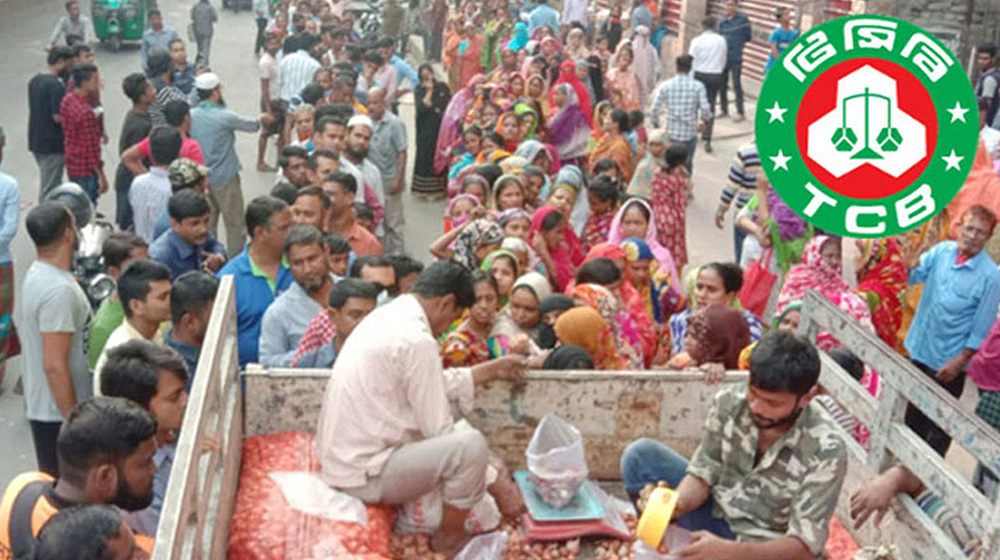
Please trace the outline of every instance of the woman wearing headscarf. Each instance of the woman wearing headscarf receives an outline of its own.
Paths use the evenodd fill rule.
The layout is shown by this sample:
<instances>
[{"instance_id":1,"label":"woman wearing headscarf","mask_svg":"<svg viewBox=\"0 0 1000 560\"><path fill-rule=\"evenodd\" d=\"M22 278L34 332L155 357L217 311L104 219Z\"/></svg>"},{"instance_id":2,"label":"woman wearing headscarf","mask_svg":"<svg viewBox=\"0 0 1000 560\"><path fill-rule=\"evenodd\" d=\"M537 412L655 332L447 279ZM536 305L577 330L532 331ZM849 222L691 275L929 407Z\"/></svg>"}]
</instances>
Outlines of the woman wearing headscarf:
<instances>
[{"instance_id":1,"label":"woman wearing headscarf","mask_svg":"<svg viewBox=\"0 0 1000 560\"><path fill-rule=\"evenodd\" d=\"M629 120L626 111L620 108L614 108L601 125L603 132L595 145L588 154L588 167L592 172L597 163L604 159L612 159L617 165L626 184L631 180L633 170L631 148L624 134L628 129Z\"/></svg>"},{"instance_id":2,"label":"woman wearing headscarf","mask_svg":"<svg viewBox=\"0 0 1000 560\"><path fill-rule=\"evenodd\" d=\"M622 275L618 294L625 310L633 321L638 331L642 345L644 362L647 367L650 363L658 348L658 341L657 332L645 303L639 292L631 282L630 273L626 260L626 253L617 245L605 242L594 246L586 256L584 263L600 258L607 259L614 263Z\"/></svg>"},{"instance_id":3,"label":"woman wearing headscarf","mask_svg":"<svg viewBox=\"0 0 1000 560\"><path fill-rule=\"evenodd\" d=\"M588 123L592 123L592 102L585 86L580 80L576 73L575 63L567 60L561 63L559 67L559 77L553 85L553 89L560 84L566 83L573 87L577 95L578 102L586 117ZM550 107L556 106L554 95L554 91L550 91L549 100Z\"/></svg>"},{"instance_id":4,"label":"woman wearing headscarf","mask_svg":"<svg viewBox=\"0 0 1000 560\"><path fill-rule=\"evenodd\" d=\"M506 47L515 52L525 49L530 39L527 24L523 22L519 22L515 24L511 40L507 43Z\"/></svg>"},{"instance_id":5,"label":"woman wearing headscarf","mask_svg":"<svg viewBox=\"0 0 1000 560\"><path fill-rule=\"evenodd\" d=\"M457 48L457 75L459 84L469 83L474 77L484 72L480 56L482 49L483 38L479 33L475 25L471 23L467 23L463 29L463 34L462 39Z\"/></svg>"},{"instance_id":6,"label":"woman wearing headscarf","mask_svg":"<svg viewBox=\"0 0 1000 560\"><path fill-rule=\"evenodd\" d=\"M491 336L505 336L513 349L521 346L517 339L528 339L528 349L527 354L534 355L540 352L537 342L539 332L538 328L541 323L540 303L553 292L547 279L542 275L536 272L530 272L521 276L514 284L511 291L509 304L499 314L491 332Z\"/></svg>"},{"instance_id":7,"label":"woman wearing headscarf","mask_svg":"<svg viewBox=\"0 0 1000 560\"><path fill-rule=\"evenodd\" d=\"M510 250L501 248L493 251L483 259L480 269L491 274L497 283L497 296L498 308L508 304L510 294L514 283L521 275L521 269L518 257Z\"/></svg>"},{"instance_id":8,"label":"woman wearing headscarf","mask_svg":"<svg viewBox=\"0 0 1000 560\"><path fill-rule=\"evenodd\" d=\"M576 268L583 260L583 256L579 241L572 229L568 227L565 216L552 206L543 206L536 211L532 219L531 229L529 235L529 242L537 252L540 258L545 265L554 286L563 291L573 280Z\"/></svg>"},{"instance_id":9,"label":"woman wearing headscarf","mask_svg":"<svg viewBox=\"0 0 1000 560\"><path fill-rule=\"evenodd\" d=\"M612 62L612 66L607 73L607 84L610 91L609 98L615 106L626 111L642 109L642 96L640 82L635 70L633 69L634 55L631 44L627 42L622 42L615 53Z\"/></svg>"},{"instance_id":10,"label":"woman wearing headscarf","mask_svg":"<svg viewBox=\"0 0 1000 560\"><path fill-rule=\"evenodd\" d=\"M638 198L633 198L624 203L612 223L608 241L617 245L628 238L634 237L644 240L657 261L659 267L674 280L674 288L680 292L681 285L678 273L679 268L671 252L658 242L656 221L653 217L653 211L649 202Z\"/></svg>"},{"instance_id":11,"label":"woman wearing headscarf","mask_svg":"<svg viewBox=\"0 0 1000 560\"><path fill-rule=\"evenodd\" d=\"M662 67L656 50L650 42L650 29L643 25L636 27L631 43L634 60L632 68L636 75L640 84L639 97L641 107L646 107L649 95L660 78Z\"/></svg>"},{"instance_id":12,"label":"woman wearing headscarf","mask_svg":"<svg viewBox=\"0 0 1000 560\"><path fill-rule=\"evenodd\" d=\"M626 267L629 272L625 280L634 286L646 308L651 319L657 324L665 324L671 315L682 310L685 303L684 293L674 287L678 283L669 271L660 268L649 246L644 240L636 238L627 238L619 244L625 255Z\"/></svg>"},{"instance_id":13,"label":"woman wearing headscarf","mask_svg":"<svg viewBox=\"0 0 1000 560\"><path fill-rule=\"evenodd\" d=\"M548 131L549 139L560 158L563 162L575 164L579 163L586 155L591 130L585 114L579 104L576 92L570 84L564 83L555 87L553 92L554 112L548 124Z\"/></svg>"},{"instance_id":14,"label":"woman wearing headscarf","mask_svg":"<svg viewBox=\"0 0 1000 560\"><path fill-rule=\"evenodd\" d=\"M665 168L666 164L665 154L670 143L668 134L665 129L655 129L650 132L646 147L645 153L637 165L631 181L628 186L626 192L629 195L651 200L653 195L653 181L654 173Z\"/></svg>"},{"instance_id":15,"label":"woman wearing headscarf","mask_svg":"<svg viewBox=\"0 0 1000 560\"><path fill-rule=\"evenodd\" d=\"M582 28L572 28L566 36L566 53L570 60L575 62L585 59L591 54L586 44L586 36Z\"/></svg>"},{"instance_id":16,"label":"woman wearing headscarf","mask_svg":"<svg viewBox=\"0 0 1000 560\"><path fill-rule=\"evenodd\" d=\"M503 233L498 223L489 219L482 218L471 220L447 233L432 244L430 250L433 255L441 259L451 259L465 266L471 271L479 268L483 259L493 251L500 248L503 238Z\"/></svg>"},{"instance_id":17,"label":"woman wearing headscarf","mask_svg":"<svg viewBox=\"0 0 1000 560\"><path fill-rule=\"evenodd\" d=\"M435 148L433 172L442 174L450 164L454 149L462 142L462 125L466 116L476 100L475 90L487 81L484 75L478 75L471 79L468 84L452 96L442 116L440 128Z\"/></svg>"},{"instance_id":18,"label":"woman wearing headscarf","mask_svg":"<svg viewBox=\"0 0 1000 560\"><path fill-rule=\"evenodd\" d=\"M526 140L538 140L539 136L539 131L542 127L541 118L537 109L530 103L526 101L518 101L514 106L514 113L517 117L519 123L520 135L522 142Z\"/></svg>"},{"instance_id":19,"label":"woman wearing headscarf","mask_svg":"<svg viewBox=\"0 0 1000 560\"><path fill-rule=\"evenodd\" d=\"M525 160L527 165L531 165L539 168L548 174L557 173L560 169L560 162L553 149L549 146L535 139L527 139L519 144L514 154L515 157L520 157Z\"/></svg>"},{"instance_id":20,"label":"woman wearing headscarf","mask_svg":"<svg viewBox=\"0 0 1000 560\"><path fill-rule=\"evenodd\" d=\"M580 305L589 307L597 311L610 328L618 355L624 358L627 369L643 369L644 362L642 340L638 328L615 295L605 287L595 284L577 284L568 294Z\"/></svg>"},{"instance_id":21,"label":"woman wearing headscarf","mask_svg":"<svg viewBox=\"0 0 1000 560\"><path fill-rule=\"evenodd\" d=\"M559 171L553 180L553 192L557 186L570 190L565 194L571 194L569 207L569 226L578 238L582 233L590 212L589 200L584 191L587 185L587 179L583 171L579 166L571 165L564 165Z\"/></svg>"},{"instance_id":22,"label":"woman wearing headscarf","mask_svg":"<svg viewBox=\"0 0 1000 560\"><path fill-rule=\"evenodd\" d=\"M563 345L568 345L581 348L589 354L596 369L607 370L621 370L627 367L625 359L619 354L614 344L614 337L611 328L598 311L590 307L585 306L574 308L566 312L556 321L554 328L557 339Z\"/></svg>"},{"instance_id":23,"label":"woman wearing headscarf","mask_svg":"<svg viewBox=\"0 0 1000 560\"><path fill-rule=\"evenodd\" d=\"M786 276L777 300L777 314L781 315L787 305L795 301L804 301L807 290L815 290L846 313L854 320L874 332L870 311L864 300L852 290L848 283L842 277L840 239L818 234L805 245L802 263L791 268ZM834 339L824 337L824 340L817 339L817 345L825 350L840 344Z\"/></svg>"},{"instance_id":24,"label":"woman wearing headscarf","mask_svg":"<svg viewBox=\"0 0 1000 560\"><path fill-rule=\"evenodd\" d=\"M563 344L552 350L546 358L542 366L543 370L591 370L595 369L595 364L591 355L582 347L570 344Z\"/></svg>"},{"instance_id":25,"label":"woman wearing headscarf","mask_svg":"<svg viewBox=\"0 0 1000 560\"><path fill-rule=\"evenodd\" d=\"M539 74L530 74L526 77L526 97L535 100L541 108L543 116L551 115L552 108L549 104L547 93L548 87L546 82L543 76Z\"/></svg>"},{"instance_id":26,"label":"woman wearing headscarf","mask_svg":"<svg viewBox=\"0 0 1000 560\"><path fill-rule=\"evenodd\" d=\"M604 72L601 59L598 55L592 54L587 59L590 84L594 94L591 99L591 103L595 104L605 99L606 95L604 84Z\"/></svg>"},{"instance_id":27,"label":"woman wearing headscarf","mask_svg":"<svg viewBox=\"0 0 1000 560\"><path fill-rule=\"evenodd\" d=\"M860 266L856 267L859 282L855 292L868 304L875 330L879 337L891 347L897 347L899 331L902 323L903 313L902 302L908 283L908 270L899 247L892 237L882 239L857 240L860 257Z\"/></svg>"},{"instance_id":28,"label":"woman wearing headscarf","mask_svg":"<svg viewBox=\"0 0 1000 560\"><path fill-rule=\"evenodd\" d=\"M466 316L453 331L449 333L440 346L440 353L444 367L469 367L503 356L507 341L503 336L489 336L495 322L497 311L496 303L498 298L496 281L485 271L474 271L472 277L476 298L475 303L470 307Z\"/></svg>"},{"instance_id":29,"label":"woman wearing headscarf","mask_svg":"<svg viewBox=\"0 0 1000 560\"><path fill-rule=\"evenodd\" d=\"M435 79L433 68L428 64L422 64L417 71L421 81L413 93L416 107L416 130L417 148L414 166L412 187L415 194L436 196L444 194L447 184L447 179L444 171L438 172L434 169L435 150L442 125L444 113L449 103L450 92L446 84Z\"/></svg>"},{"instance_id":30,"label":"woman wearing headscarf","mask_svg":"<svg viewBox=\"0 0 1000 560\"><path fill-rule=\"evenodd\" d=\"M517 72L517 57L516 52L507 47L503 47L499 54L500 65L493 69L489 74L489 82L495 84L504 84L508 76Z\"/></svg>"},{"instance_id":31,"label":"woman wearing headscarf","mask_svg":"<svg viewBox=\"0 0 1000 560\"><path fill-rule=\"evenodd\" d=\"M558 341L553 327L560 316L577 305L574 300L565 294L559 293L554 293L541 301L540 306L540 311L542 318L542 322L539 328L539 344L541 348L550 349L554 347Z\"/></svg>"},{"instance_id":32,"label":"woman wearing headscarf","mask_svg":"<svg viewBox=\"0 0 1000 560\"><path fill-rule=\"evenodd\" d=\"M709 364L722 365L718 373L739 368L739 355L750 343L750 332L746 321L740 311L721 305L712 305L700 310L691 318L684 340L684 352L673 357L667 365L672 369L683 369L697 367L705 367ZM721 381L721 376L715 375L713 381Z\"/></svg>"},{"instance_id":33,"label":"woman wearing headscarf","mask_svg":"<svg viewBox=\"0 0 1000 560\"><path fill-rule=\"evenodd\" d=\"M692 186L686 166L687 150L683 145L671 145L666 151L665 165L654 171L651 193L651 200L658 242L668 249L673 257L678 270L682 270L688 261L686 241L686 211L692 190Z\"/></svg>"}]
</instances>

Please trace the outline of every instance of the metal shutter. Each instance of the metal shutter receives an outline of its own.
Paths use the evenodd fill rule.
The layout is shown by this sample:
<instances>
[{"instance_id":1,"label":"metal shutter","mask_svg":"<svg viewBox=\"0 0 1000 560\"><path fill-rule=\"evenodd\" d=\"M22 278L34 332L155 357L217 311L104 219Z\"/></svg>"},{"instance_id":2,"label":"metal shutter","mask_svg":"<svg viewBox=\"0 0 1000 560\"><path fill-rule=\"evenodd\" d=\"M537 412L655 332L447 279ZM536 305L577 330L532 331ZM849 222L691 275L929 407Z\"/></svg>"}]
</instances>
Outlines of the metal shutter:
<instances>
[{"instance_id":1,"label":"metal shutter","mask_svg":"<svg viewBox=\"0 0 1000 560\"><path fill-rule=\"evenodd\" d=\"M769 55L768 37L777 24L775 17L775 10L779 7L798 9L796 0L742 0L738 5L737 10L745 14L752 23L752 41L746 45L744 51L743 76L756 80L763 80L763 70ZM708 13L721 19L724 15L725 9L725 0L708 0Z\"/></svg>"}]
</instances>

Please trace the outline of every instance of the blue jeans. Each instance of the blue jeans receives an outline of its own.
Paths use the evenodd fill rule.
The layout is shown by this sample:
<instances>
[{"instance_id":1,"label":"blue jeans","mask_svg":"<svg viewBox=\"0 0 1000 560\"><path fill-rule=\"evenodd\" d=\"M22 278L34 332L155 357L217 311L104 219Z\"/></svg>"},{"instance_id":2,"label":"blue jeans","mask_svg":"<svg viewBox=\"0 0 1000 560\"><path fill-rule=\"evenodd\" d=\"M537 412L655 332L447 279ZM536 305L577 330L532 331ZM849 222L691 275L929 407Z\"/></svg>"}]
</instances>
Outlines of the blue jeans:
<instances>
[{"instance_id":1,"label":"blue jeans","mask_svg":"<svg viewBox=\"0 0 1000 560\"><path fill-rule=\"evenodd\" d=\"M744 240L747 234L744 232L734 223L733 228L734 235L735 253L735 262L740 264L742 253Z\"/></svg>"},{"instance_id":2,"label":"blue jeans","mask_svg":"<svg viewBox=\"0 0 1000 560\"><path fill-rule=\"evenodd\" d=\"M631 443L624 451L621 462L622 479L626 491L634 502L643 486L663 480L672 488L676 488L686 474L688 462L685 458L660 442L647 438L642 438ZM735 536L725 520L712 515L714 501L711 496L699 508L677 518L676 523L680 527L690 531L706 530L724 539L734 540Z\"/></svg>"},{"instance_id":3,"label":"blue jeans","mask_svg":"<svg viewBox=\"0 0 1000 560\"><path fill-rule=\"evenodd\" d=\"M97 203L99 195L99 182L97 174L94 174L89 176L77 178L71 178L70 181L79 185L88 195L95 207Z\"/></svg>"}]
</instances>

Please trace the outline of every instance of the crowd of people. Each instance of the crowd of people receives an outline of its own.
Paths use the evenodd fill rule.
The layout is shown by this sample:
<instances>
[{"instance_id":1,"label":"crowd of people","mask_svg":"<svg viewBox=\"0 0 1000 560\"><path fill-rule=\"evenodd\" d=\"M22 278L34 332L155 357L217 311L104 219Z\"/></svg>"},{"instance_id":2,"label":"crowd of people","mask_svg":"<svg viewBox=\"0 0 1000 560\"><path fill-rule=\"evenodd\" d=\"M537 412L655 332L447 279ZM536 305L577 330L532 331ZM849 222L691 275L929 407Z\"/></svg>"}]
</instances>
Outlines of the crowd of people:
<instances>
[{"instance_id":1,"label":"crowd of people","mask_svg":"<svg viewBox=\"0 0 1000 560\"><path fill-rule=\"evenodd\" d=\"M661 479L679 490L681 525L698 532L687 558L814 558L822 552L847 459L827 412L864 445L868 430L817 385L820 361L814 345L795 335L807 290L816 291L958 398L969 376L979 391L977 414L1000 431L1000 273L991 250L1000 205L999 84L995 45L977 47L980 150L966 187L946 210L920 229L896 238L850 241L816 230L788 207L768 184L754 142L739 147L720 196L716 225L735 212L733 261L691 262L686 240L695 151L712 151L713 122L746 117L740 71L751 23L731 0L722 18L707 17L687 53L663 62L667 11L654 0L594 6L582 0L507 2L386 2L383 37L363 40L345 0L255 1L260 115L243 117L226 107L221 78L208 67L212 32L218 17L208 0L199 0L190 11L199 56L189 62L185 41L152 9L136 69L120 85L132 108L123 117L114 179L116 231L103 243L103 262L117 289L94 310L72 271L80 237L73 212L45 196L67 178L95 202L110 189L101 154L111 117L102 108L102 74L90 43L92 33L74 0L53 33L45 70L29 81L29 148L38 163L40 195L24 222L38 255L24 276L16 322L10 244L18 227L20 198L16 180L0 172L0 351L22 357L24 394L39 469L10 482L0 519L21 519L42 502L53 522L18 525L21 534L0 533L0 558L59 557L68 544L95 537L118 558L137 558L155 533L181 421L221 276L234 278L240 366L256 362L272 368L333 368L316 432L325 482L367 502L406 504L436 491L443 513L432 545L452 554L465 542L464 519L489 494L503 515L516 515L523 507L504 468L492 458L483 435L453 419L449 400L467 413L478 385L518 377L523 369L695 370L714 384L729 370L750 370L750 385L719 393L702 444L690 463L655 440L638 440L621 459L626 490L635 500ZM416 138L409 189L421 199L447 199L439 236L424 253L404 236L410 126ZM927 493L913 473L896 466L856 494L851 512L862 522L898 492ZM270 193L244 202L236 132L257 133L256 170L276 174ZM816 342L877 398L880 378L827 332ZM943 456L951 442L944 431L911 405L905 422ZM791 10L777 10L771 61L796 38ZM987 494L996 492L996 474L980 466L975 484ZM413 69L412 34L423 40L426 60ZM414 123L396 114L412 98ZM951 531L961 546L973 547L974 537ZM225 223L225 242L215 238L220 217ZM104 503L123 509L126 524ZM278 166L267 164L273 142Z\"/></svg>"}]
</instances>

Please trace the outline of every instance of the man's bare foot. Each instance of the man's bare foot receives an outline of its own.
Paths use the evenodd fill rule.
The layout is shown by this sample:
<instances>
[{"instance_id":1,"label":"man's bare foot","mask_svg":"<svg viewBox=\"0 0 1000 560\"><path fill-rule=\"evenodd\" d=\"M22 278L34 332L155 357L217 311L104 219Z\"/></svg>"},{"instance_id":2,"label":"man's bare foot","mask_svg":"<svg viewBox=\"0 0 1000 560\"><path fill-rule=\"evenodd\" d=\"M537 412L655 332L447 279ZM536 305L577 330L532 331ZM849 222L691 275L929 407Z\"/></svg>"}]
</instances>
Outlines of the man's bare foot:
<instances>
[{"instance_id":1,"label":"man's bare foot","mask_svg":"<svg viewBox=\"0 0 1000 560\"><path fill-rule=\"evenodd\" d=\"M497 506L504 518L509 519L517 519L527 509L522 495L518 486L504 469L494 484L489 487L489 492L496 502Z\"/></svg>"},{"instance_id":2,"label":"man's bare foot","mask_svg":"<svg viewBox=\"0 0 1000 560\"><path fill-rule=\"evenodd\" d=\"M447 532L439 531L431 535L430 546L433 551L443 554L449 559L454 558L466 545L471 540L471 536L463 531L459 532Z\"/></svg>"},{"instance_id":3,"label":"man's bare foot","mask_svg":"<svg viewBox=\"0 0 1000 560\"><path fill-rule=\"evenodd\" d=\"M272 172L276 171L276 168L260 161L257 165L257 170L260 172Z\"/></svg>"}]
</instances>

